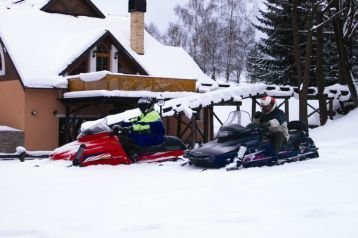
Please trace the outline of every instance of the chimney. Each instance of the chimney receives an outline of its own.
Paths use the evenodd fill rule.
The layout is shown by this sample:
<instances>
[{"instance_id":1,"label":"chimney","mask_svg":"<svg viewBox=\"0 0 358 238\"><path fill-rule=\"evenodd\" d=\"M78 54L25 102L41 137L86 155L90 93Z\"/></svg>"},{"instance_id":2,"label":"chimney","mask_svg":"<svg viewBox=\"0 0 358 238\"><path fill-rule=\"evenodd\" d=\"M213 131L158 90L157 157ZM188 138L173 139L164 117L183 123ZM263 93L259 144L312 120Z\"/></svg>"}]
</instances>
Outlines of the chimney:
<instances>
[{"instance_id":1,"label":"chimney","mask_svg":"<svg viewBox=\"0 0 358 238\"><path fill-rule=\"evenodd\" d=\"M130 13L131 22L130 29L131 33L130 34L130 43L132 50L136 52L137 54L144 55L144 14L146 11L146 0L129 0L129 6L128 10Z\"/></svg>"}]
</instances>

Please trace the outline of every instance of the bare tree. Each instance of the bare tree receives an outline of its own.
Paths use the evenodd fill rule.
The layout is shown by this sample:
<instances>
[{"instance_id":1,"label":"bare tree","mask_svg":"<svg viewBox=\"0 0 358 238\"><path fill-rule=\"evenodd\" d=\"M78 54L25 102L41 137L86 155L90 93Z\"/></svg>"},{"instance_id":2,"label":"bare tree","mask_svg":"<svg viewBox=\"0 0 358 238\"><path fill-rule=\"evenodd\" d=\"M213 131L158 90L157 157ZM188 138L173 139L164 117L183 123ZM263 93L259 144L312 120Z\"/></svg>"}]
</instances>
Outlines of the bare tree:
<instances>
[{"instance_id":1,"label":"bare tree","mask_svg":"<svg viewBox=\"0 0 358 238\"><path fill-rule=\"evenodd\" d=\"M161 34L159 30L155 24L151 22L149 25L145 25L145 28L147 32L151 34L154 38L163 43L164 43L164 38Z\"/></svg>"},{"instance_id":2,"label":"bare tree","mask_svg":"<svg viewBox=\"0 0 358 238\"><path fill-rule=\"evenodd\" d=\"M177 5L174 10L176 14L180 19L187 34L189 38L187 48L190 54L194 59L196 61L200 64L201 43L206 30L205 27L205 20L206 16L205 15L209 10L212 6L210 4L205 6L205 2L200 0L190 0L184 7ZM203 65L200 66L203 67Z\"/></svg>"},{"instance_id":3,"label":"bare tree","mask_svg":"<svg viewBox=\"0 0 358 238\"><path fill-rule=\"evenodd\" d=\"M250 50L254 47L253 43L255 34L251 21L247 13L247 0L225 0L221 2L220 9L221 19L221 23L223 27L223 33L225 45L224 44L225 59L223 62L225 77L226 81L233 80L239 83L240 76L242 72L246 65L247 57Z\"/></svg>"},{"instance_id":4,"label":"bare tree","mask_svg":"<svg viewBox=\"0 0 358 238\"><path fill-rule=\"evenodd\" d=\"M325 85L323 67L324 47L323 38L324 40L323 31L323 27L319 27L317 30L316 39L317 37L316 46L316 79L319 102L320 125L324 125L326 123L327 119L327 109L326 98L324 94ZM317 25L323 23L323 11L322 6L318 6L317 11Z\"/></svg>"},{"instance_id":5,"label":"bare tree","mask_svg":"<svg viewBox=\"0 0 358 238\"><path fill-rule=\"evenodd\" d=\"M183 5L177 5L174 10L179 19L176 24L171 24L165 37L165 43L176 46L180 46L187 50L188 52L198 64L205 73L210 74L215 79L219 76L225 75L225 79L238 81L245 66L248 53L250 51L249 47L253 47L253 43L255 33L246 13L246 0L188 0L188 3Z\"/></svg>"},{"instance_id":6,"label":"bare tree","mask_svg":"<svg viewBox=\"0 0 358 238\"><path fill-rule=\"evenodd\" d=\"M188 44L189 38L188 36L181 26L177 24L171 23L170 23L169 27L165 36L164 37L164 43L168 45L181 47L186 48L187 44Z\"/></svg>"},{"instance_id":7,"label":"bare tree","mask_svg":"<svg viewBox=\"0 0 358 238\"><path fill-rule=\"evenodd\" d=\"M255 38L254 40L255 32L254 27L247 21L242 21L240 25L239 24L239 29L241 29L237 31L240 33L237 40L235 44L233 58L232 72L234 76L235 81L239 84L242 73L246 68L246 62L248 61L248 57L250 53L251 49L253 49L255 44Z\"/></svg>"}]
</instances>

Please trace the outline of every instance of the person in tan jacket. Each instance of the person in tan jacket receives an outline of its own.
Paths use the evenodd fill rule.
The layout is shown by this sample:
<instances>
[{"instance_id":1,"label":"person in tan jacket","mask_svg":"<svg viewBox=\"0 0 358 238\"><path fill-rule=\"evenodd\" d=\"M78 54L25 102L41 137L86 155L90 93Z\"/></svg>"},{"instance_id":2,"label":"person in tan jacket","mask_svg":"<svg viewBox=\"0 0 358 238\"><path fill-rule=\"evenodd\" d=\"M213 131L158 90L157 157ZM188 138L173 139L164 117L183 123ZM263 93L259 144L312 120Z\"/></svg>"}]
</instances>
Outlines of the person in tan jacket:
<instances>
[{"instance_id":1,"label":"person in tan jacket","mask_svg":"<svg viewBox=\"0 0 358 238\"><path fill-rule=\"evenodd\" d=\"M267 135L271 141L272 147L273 158L272 162L276 162L279 158L279 152L283 144L283 143L287 143L289 138L288 127L287 119L285 114L282 110L277 107L276 98L269 96L265 96L261 98L260 107L261 105L261 112L255 112L253 116L253 122L262 128L267 129Z\"/></svg>"}]
</instances>

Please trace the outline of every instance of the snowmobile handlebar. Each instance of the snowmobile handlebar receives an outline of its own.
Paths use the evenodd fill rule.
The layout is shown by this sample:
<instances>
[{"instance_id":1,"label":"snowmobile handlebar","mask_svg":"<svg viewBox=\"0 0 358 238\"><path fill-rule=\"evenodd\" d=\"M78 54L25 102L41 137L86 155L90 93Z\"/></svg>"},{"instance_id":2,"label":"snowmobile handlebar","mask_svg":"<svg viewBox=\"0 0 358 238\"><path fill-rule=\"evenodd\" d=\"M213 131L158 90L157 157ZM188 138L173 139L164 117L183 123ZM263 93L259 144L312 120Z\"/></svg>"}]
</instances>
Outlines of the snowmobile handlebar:
<instances>
[{"instance_id":1,"label":"snowmobile handlebar","mask_svg":"<svg viewBox=\"0 0 358 238\"><path fill-rule=\"evenodd\" d=\"M253 123L250 123L245 127L252 130L253 131L257 131L263 135L266 136L269 134L269 127L266 126L268 125L263 126L256 124L252 122Z\"/></svg>"},{"instance_id":2,"label":"snowmobile handlebar","mask_svg":"<svg viewBox=\"0 0 358 238\"><path fill-rule=\"evenodd\" d=\"M112 128L111 134L114 135L124 134L127 135L131 133L132 132L132 128L130 127L123 127L119 125L114 125Z\"/></svg>"}]
</instances>

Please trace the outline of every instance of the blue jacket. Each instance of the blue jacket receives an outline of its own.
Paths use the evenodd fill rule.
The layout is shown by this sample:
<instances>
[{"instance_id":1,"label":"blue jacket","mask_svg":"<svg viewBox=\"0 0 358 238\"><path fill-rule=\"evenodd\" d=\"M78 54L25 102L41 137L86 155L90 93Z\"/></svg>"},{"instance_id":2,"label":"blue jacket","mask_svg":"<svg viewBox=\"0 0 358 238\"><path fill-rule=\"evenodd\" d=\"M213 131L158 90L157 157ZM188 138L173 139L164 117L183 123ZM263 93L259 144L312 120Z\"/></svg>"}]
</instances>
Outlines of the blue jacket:
<instances>
[{"instance_id":1,"label":"blue jacket","mask_svg":"<svg viewBox=\"0 0 358 238\"><path fill-rule=\"evenodd\" d=\"M164 139L165 131L162 120L158 112L153 110L145 114L141 114L141 115L137 117L132 119L128 122L122 123L123 126L131 126L133 130L129 137L133 138L136 144L142 146L146 146L155 145L163 143Z\"/></svg>"}]
</instances>

